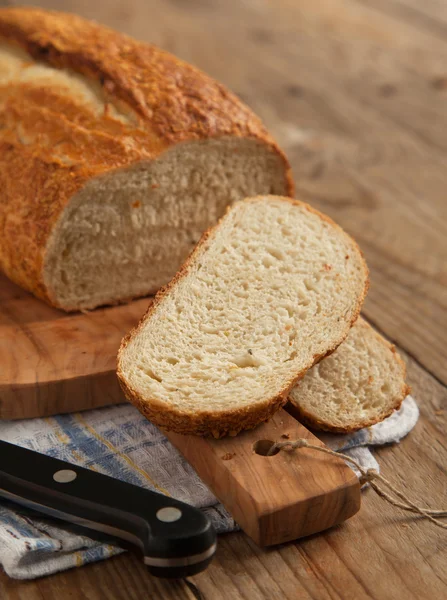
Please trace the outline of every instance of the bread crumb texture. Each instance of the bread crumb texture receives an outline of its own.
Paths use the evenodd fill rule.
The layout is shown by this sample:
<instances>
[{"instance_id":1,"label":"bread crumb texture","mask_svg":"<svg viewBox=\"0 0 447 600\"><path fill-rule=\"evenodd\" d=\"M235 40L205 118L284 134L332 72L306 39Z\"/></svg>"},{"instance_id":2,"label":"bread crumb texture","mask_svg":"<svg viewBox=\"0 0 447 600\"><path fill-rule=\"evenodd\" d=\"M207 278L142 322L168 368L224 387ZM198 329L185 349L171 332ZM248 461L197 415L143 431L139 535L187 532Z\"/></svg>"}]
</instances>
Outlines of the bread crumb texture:
<instances>
[{"instance_id":1,"label":"bread crumb texture","mask_svg":"<svg viewBox=\"0 0 447 600\"><path fill-rule=\"evenodd\" d=\"M290 393L290 401L298 412L300 420L315 429L344 433L355 431L372 425L382 420L398 409L409 390L405 382L405 365L391 344L376 332L370 325L360 318L351 329L346 339L333 354L313 367Z\"/></svg>"},{"instance_id":2,"label":"bread crumb texture","mask_svg":"<svg viewBox=\"0 0 447 600\"><path fill-rule=\"evenodd\" d=\"M367 269L361 253L353 240L329 219L300 202L272 196L249 199L235 204L217 226L209 231L169 286L159 294L140 324L122 343L118 360L118 374L127 397L151 420L161 426L182 433L221 436L252 427L269 417L285 403L290 388L312 365L338 346L357 317L367 289ZM349 261L344 260L347 253L352 257Z\"/></svg>"}]
</instances>

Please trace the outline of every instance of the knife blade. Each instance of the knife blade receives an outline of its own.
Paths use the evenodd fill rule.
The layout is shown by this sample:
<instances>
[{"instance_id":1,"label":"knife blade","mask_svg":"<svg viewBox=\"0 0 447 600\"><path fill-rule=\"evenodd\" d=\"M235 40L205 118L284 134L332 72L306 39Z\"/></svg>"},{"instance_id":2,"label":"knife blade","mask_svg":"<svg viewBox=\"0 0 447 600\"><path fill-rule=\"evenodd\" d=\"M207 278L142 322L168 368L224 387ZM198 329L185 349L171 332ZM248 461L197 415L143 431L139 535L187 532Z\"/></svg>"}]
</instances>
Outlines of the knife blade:
<instances>
[{"instance_id":1,"label":"knife blade","mask_svg":"<svg viewBox=\"0 0 447 600\"><path fill-rule=\"evenodd\" d=\"M46 455L5 442L0 440L0 496L55 518L70 522L87 529L90 537L102 539L104 533L120 540L143 552L144 562L152 576L174 578L187 577L203 570L209 565L216 551L216 534L208 517L198 509L174 499Z\"/></svg>"}]
</instances>

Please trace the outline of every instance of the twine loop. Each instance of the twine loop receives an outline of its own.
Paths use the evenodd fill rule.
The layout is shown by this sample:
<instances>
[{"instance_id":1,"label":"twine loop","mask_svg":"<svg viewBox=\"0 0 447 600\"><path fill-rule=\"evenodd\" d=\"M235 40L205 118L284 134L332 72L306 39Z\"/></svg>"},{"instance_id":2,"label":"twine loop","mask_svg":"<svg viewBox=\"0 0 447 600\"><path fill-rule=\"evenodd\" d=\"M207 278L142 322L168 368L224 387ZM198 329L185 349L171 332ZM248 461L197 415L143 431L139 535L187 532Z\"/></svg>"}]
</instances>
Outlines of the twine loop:
<instances>
[{"instance_id":1,"label":"twine loop","mask_svg":"<svg viewBox=\"0 0 447 600\"><path fill-rule=\"evenodd\" d=\"M362 473L359 479L360 480L360 484L363 485L367 483L369 483L374 480L378 474L379 476L379 474L376 469L371 468L366 470L366 472Z\"/></svg>"},{"instance_id":2,"label":"twine loop","mask_svg":"<svg viewBox=\"0 0 447 600\"><path fill-rule=\"evenodd\" d=\"M411 501L406 494L399 490L386 478L373 468L366 469L357 461L351 457L343 453L337 452L325 447L310 443L305 438L300 438L293 441L276 442L272 445L267 453L267 456L272 456L281 450L291 451L302 448L312 449L336 457L341 458L356 467L360 474L359 480L361 485L369 483L372 489L383 499L389 503L405 511L415 513L429 520L435 525L447 530L447 524L439 520L442 517L447 517L447 510L435 510L426 508L418 505Z\"/></svg>"}]
</instances>

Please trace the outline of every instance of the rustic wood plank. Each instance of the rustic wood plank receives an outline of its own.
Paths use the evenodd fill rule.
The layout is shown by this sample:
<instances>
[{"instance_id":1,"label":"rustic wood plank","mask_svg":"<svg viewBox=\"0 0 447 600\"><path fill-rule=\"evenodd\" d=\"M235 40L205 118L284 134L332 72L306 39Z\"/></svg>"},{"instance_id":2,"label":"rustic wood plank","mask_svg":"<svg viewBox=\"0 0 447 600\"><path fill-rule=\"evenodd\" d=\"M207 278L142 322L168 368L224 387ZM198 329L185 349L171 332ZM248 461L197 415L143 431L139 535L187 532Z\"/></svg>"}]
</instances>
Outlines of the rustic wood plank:
<instances>
[{"instance_id":1,"label":"rustic wood plank","mask_svg":"<svg viewBox=\"0 0 447 600\"><path fill-rule=\"evenodd\" d=\"M42 0L41 6L71 10L160 45L193 62L234 89L262 116L291 157L298 184L298 194L330 214L359 239L371 268L372 286L366 306L367 316L418 360L408 358L410 382L422 409L422 418L410 436L398 445L377 452L384 474L388 475L420 502L445 507L447 400L445 388L419 366L417 361L446 382L445 324L447 320L446 177L447 86L445 82L447 54L446 38L417 17L351 0L308 2L304 0L244 1L116 0L94 3L87 0ZM242 534L221 536L217 559L207 572L193 578L207 599L325 598L419 598L445 598L447 594L446 562L447 540L442 530L387 506L368 490L359 516L326 533L269 551L259 550ZM64 583L72 598L189 598L185 589L153 581L136 559L126 556L31 583L17 583L0 576L0 597L7 599L59 598ZM435 0L418 4L417 11L434 11ZM432 12L443 27L443 13ZM399 0L413 7L417 0Z\"/></svg>"},{"instance_id":2,"label":"rustic wood plank","mask_svg":"<svg viewBox=\"0 0 447 600\"><path fill-rule=\"evenodd\" d=\"M194 600L194 596L183 581L161 580L151 577L139 560L129 554L125 554L111 559L102 563L98 563L58 574L52 577L28 582L22 582L6 578L2 573L0 577L0 597L4 600L59 600L67 598L71 600L134 600L158 598L169 598L169 600Z\"/></svg>"},{"instance_id":3,"label":"rustic wood plank","mask_svg":"<svg viewBox=\"0 0 447 600\"><path fill-rule=\"evenodd\" d=\"M2 571L0 573L0 598L7 600L45 600L45 599L36 582L37 581L24 582L7 578Z\"/></svg>"},{"instance_id":4,"label":"rustic wood plank","mask_svg":"<svg viewBox=\"0 0 447 600\"><path fill-rule=\"evenodd\" d=\"M447 32L447 4L442 0L425 0L422 2L418 0L375 0L373 5L374 9L379 10L391 15L397 19L406 21L415 25L420 29L426 29L431 33L440 37L440 39L444 39ZM359 0L365 4L368 0Z\"/></svg>"}]
</instances>

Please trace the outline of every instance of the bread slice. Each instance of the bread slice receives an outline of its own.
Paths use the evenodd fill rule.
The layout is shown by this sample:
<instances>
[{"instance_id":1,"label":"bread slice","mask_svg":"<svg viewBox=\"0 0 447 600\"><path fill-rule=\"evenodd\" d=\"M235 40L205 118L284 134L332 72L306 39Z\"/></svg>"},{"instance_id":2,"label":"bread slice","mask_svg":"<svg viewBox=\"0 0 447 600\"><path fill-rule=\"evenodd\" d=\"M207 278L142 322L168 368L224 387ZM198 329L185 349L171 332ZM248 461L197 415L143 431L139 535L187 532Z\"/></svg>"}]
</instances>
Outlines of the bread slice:
<instances>
[{"instance_id":1,"label":"bread slice","mask_svg":"<svg viewBox=\"0 0 447 600\"><path fill-rule=\"evenodd\" d=\"M409 389L405 382L406 367L394 347L373 329L370 325L360 318L350 330L346 339L333 353L308 371L305 376L291 392L289 396L293 414L302 422L315 429L343 433L349 433L372 425L383 420L395 410L399 408Z\"/></svg>"},{"instance_id":2,"label":"bread slice","mask_svg":"<svg viewBox=\"0 0 447 600\"><path fill-rule=\"evenodd\" d=\"M304 203L281 197L267 196L249 199L235 204L214 228L208 231L177 275L166 288L160 292L139 325L123 340L118 357L118 376L126 396L150 420L160 426L179 433L221 436L250 428L267 419L286 402L289 390L311 366L342 342L359 313L368 285L367 268L358 246L339 226Z\"/></svg>"}]
</instances>

